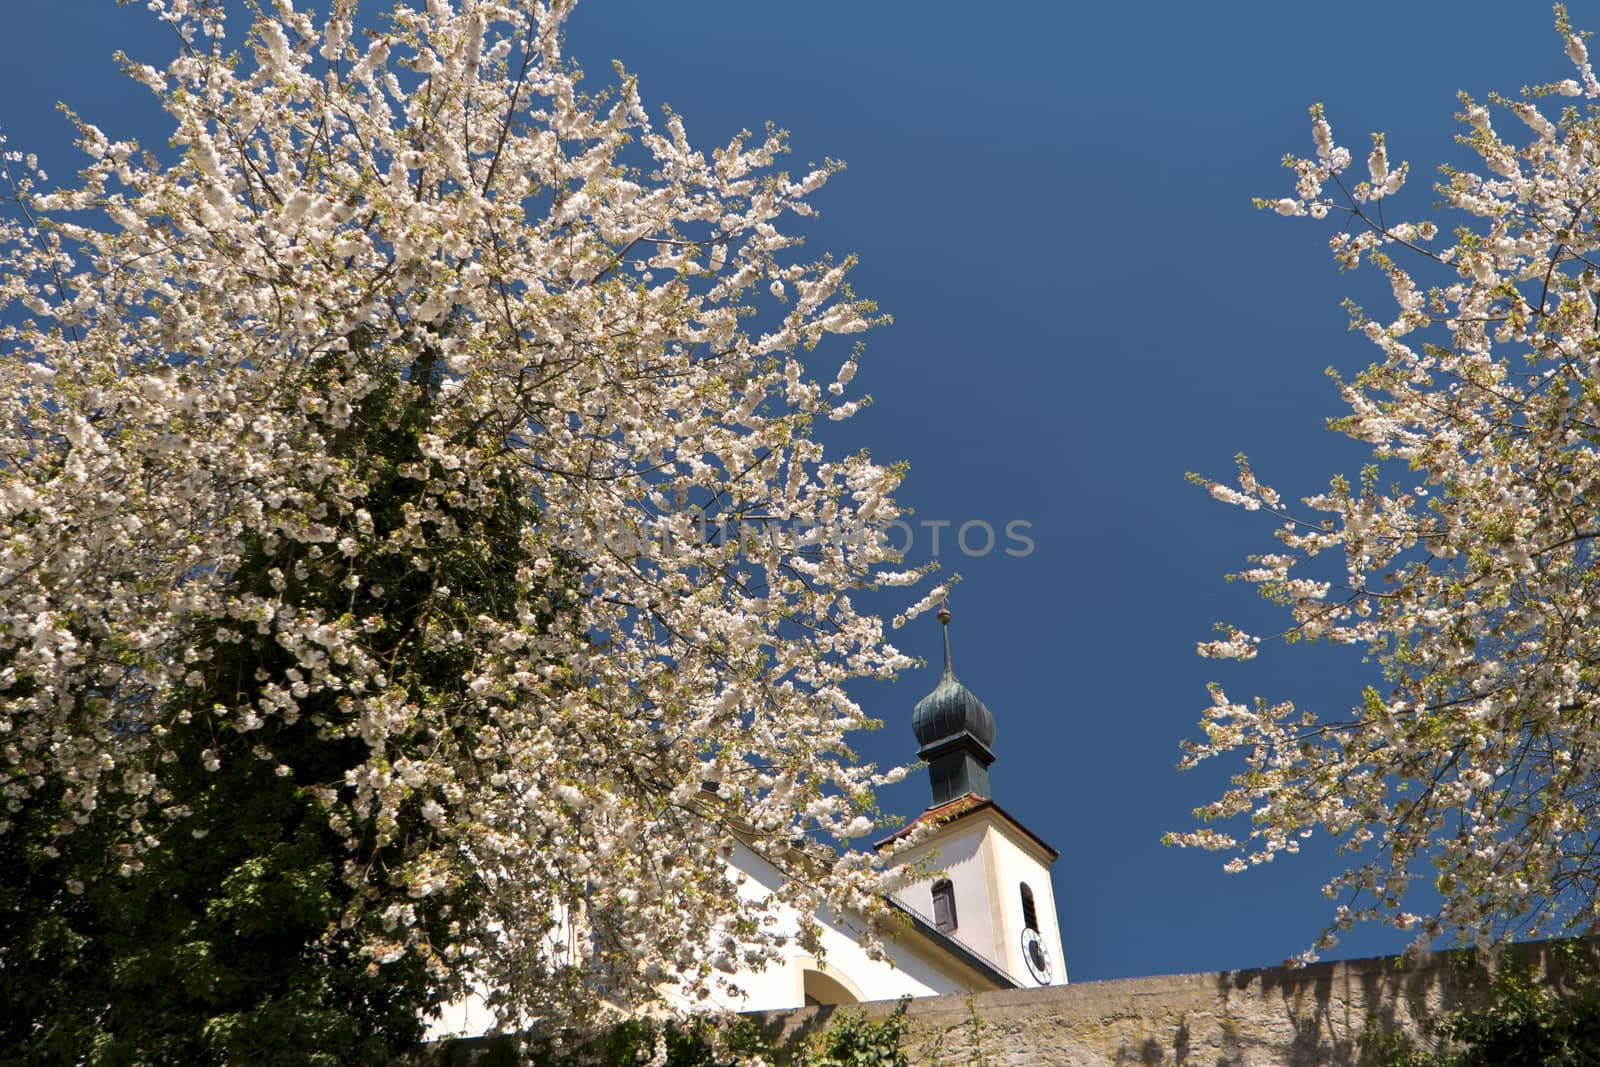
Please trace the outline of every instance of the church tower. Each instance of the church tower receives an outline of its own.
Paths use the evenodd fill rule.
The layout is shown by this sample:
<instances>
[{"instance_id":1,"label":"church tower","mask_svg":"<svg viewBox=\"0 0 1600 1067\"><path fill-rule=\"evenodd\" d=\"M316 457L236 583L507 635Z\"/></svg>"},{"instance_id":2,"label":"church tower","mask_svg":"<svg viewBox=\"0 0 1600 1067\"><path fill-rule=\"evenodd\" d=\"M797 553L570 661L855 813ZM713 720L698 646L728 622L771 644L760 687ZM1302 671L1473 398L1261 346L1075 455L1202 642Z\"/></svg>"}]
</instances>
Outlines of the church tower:
<instances>
[{"instance_id":1,"label":"church tower","mask_svg":"<svg viewBox=\"0 0 1600 1067\"><path fill-rule=\"evenodd\" d=\"M931 823L936 829L908 858L914 860L930 855L941 873L935 880L910 885L896 897L917 918L963 949L984 959L1020 987L1067 983L1050 870L1059 853L997 804L992 797L990 769L995 762L996 718L957 677L951 662L948 609L942 606L938 614L943 633L944 669L933 691L915 705L912 721L920 758L928 763L933 803L896 837Z\"/></svg>"}]
</instances>

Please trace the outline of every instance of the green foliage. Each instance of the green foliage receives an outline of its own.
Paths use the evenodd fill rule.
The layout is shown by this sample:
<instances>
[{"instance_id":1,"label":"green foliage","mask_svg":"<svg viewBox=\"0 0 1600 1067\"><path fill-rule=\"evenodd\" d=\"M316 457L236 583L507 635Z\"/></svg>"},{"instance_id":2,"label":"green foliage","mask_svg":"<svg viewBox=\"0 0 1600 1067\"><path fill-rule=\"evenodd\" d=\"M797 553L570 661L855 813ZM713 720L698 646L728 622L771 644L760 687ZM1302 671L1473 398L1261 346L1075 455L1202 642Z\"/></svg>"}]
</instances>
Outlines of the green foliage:
<instances>
[{"instance_id":1,"label":"green foliage","mask_svg":"<svg viewBox=\"0 0 1600 1067\"><path fill-rule=\"evenodd\" d=\"M548 1046L533 1049L525 1060L512 1059L507 1062L530 1062L551 1067L632 1067L649 1062L659 1049L666 1053L662 1067L728 1067L760 1057L772 1061L773 1052L757 1028L747 1020L740 1019L720 1027L707 1019L693 1019L682 1022L660 1025L647 1020L629 1020L599 1035L558 1052Z\"/></svg>"},{"instance_id":2,"label":"green foliage","mask_svg":"<svg viewBox=\"0 0 1600 1067\"><path fill-rule=\"evenodd\" d=\"M171 825L153 825L159 844L119 837L127 812L63 811L59 790L36 793L13 817L15 829L0 841L0 1064L176 1064L323 1065L387 1063L422 1042L424 1013L454 993L441 974L410 952L381 965L364 952L363 931L393 902L413 908L417 925L441 941L447 924L471 916L474 884L464 879L420 899L382 874L433 837L416 799L402 806L401 824L378 831L352 806L344 778L368 755L364 741L333 698L306 701L298 720L270 720L254 730L236 723L270 685L287 689L297 680L294 661L265 626L198 627L189 655L194 674L164 739L164 786L191 814ZM428 640L427 626L513 609L508 583L517 563L517 535L533 505L504 496L496 508L461 513L455 537L441 538L429 573L368 547L362 588L351 588L349 559L290 539L256 542L231 570L230 591L241 599L279 589L298 609L384 619L378 650L419 700L460 684L466 652ZM338 533L378 544L403 525L424 484L401 473L423 459L418 444L431 400L426 371L391 374L332 439L347 476L361 483L365 517L323 501Z\"/></svg>"},{"instance_id":3,"label":"green foliage","mask_svg":"<svg viewBox=\"0 0 1600 1067\"><path fill-rule=\"evenodd\" d=\"M870 1020L860 1015L845 1013L823 1034L819 1045L803 1056L799 1062L804 1067L905 1067L908 1061L900 1046L903 1019L906 1004L903 1000L894 1013L880 1020Z\"/></svg>"},{"instance_id":4,"label":"green foliage","mask_svg":"<svg viewBox=\"0 0 1600 1067\"><path fill-rule=\"evenodd\" d=\"M1424 1051L1410 1035L1404 1033L1383 1031L1374 1023L1369 1025L1360 1042L1361 1054L1359 1064L1363 1067L1434 1067L1442 1062L1435 1054Z\"/></svg>"},{"instance_id":5,"label":"green foliage","mask_svg":"<svg viewBox=\"0 0 1600 1067\"><path fill-rule=\"evenodd\" d=\"M340 877L325 817L267 763L242 764L193 795L194 820L168 843L145 854L141 871L125 877L117 873L115 844L98 821L55 845L58 857L4 837L4 896L0 898L0 939L7 945L0 970L0 1063L53 1064L327 1064L382 1062L421 1037L418 1012L427 999L429 976L414 963L373 969L348 930L331 937L352 892ZM35 843L44 835L36 828L56 813L30 805L29 828Z\"/></svg>"},{"instance_id":6,"label":"green foliage","mask_svg":"<svg viewBox=\"0 0 1600 1067\"><path fill-rule=\"evenodd\" d=\"M496 1039L486 1044L475 1040L445 1046L425 1062L432 1067L469 1062L478 1067L518 1067L531 1063L543 1067L637 1067L642 1063L658 1062L664 1067L733 1067L760 1062L781 1067L906 1067L908 1060L901 1046L906 1000L883 1019L871 1019L858 1011L846 1010L837 1014L823 1031L798 1048L778 1049L753 1021L743 1018L720 1022L702 1018L661 1025L647 1020L630 1020L588 1040L570 1043L558 1049L551 1042L538 1042L518 1053L509 1039ZM653 1057L663 1052L666 1059L654 1062Z\"/></svg>"},{"instance_id":7,"label":"green foliage","mask_svg":"<svg viewBox=\"0 0 1600 1067\"><path fill-rule=\"evenodd\" d=\"M1526 958L1510 958L1490 984L1488 1005L1450 1012L1432 1028L1431 1049L1406 1035L1369 1033L1363 1041L1363 1063L1372 1067L1573 1067L1600 1064L1600 963L1590 948L1573 943L1559 945L1554 963L1561 977L1560 986L1539 979L1534 962Z\"/></svg>"}]
</instances>

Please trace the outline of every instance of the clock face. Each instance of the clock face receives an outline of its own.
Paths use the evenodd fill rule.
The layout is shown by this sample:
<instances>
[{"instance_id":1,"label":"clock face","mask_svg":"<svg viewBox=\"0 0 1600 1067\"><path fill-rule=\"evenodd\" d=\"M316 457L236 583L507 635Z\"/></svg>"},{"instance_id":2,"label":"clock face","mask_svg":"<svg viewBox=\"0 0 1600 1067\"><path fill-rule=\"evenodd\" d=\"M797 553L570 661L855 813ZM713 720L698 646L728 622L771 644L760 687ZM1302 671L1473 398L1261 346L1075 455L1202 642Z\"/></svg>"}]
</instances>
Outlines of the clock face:
<instances>
[{"instance_id":1,"label":"clock face","mask_svg":"<svg viewBox=\"0 0 1600 1067\"><path fill-rule=\"evenodd\" d=\"M1024 929L1021 939L1021 944L1025 961L1030 972L1034 979L1041 984L1048 984L1051 977L1051 961L1038 930Z\"/></svg>"}]
</instances>

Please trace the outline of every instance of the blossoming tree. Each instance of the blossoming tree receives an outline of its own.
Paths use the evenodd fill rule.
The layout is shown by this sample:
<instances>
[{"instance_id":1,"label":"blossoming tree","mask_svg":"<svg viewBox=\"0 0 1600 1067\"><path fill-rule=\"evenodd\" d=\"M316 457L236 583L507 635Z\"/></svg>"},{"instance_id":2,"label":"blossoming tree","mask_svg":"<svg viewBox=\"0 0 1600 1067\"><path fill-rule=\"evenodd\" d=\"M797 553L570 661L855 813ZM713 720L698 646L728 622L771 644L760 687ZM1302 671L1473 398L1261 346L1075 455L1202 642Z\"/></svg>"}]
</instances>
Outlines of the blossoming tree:
<instances>
[{"instance_id":1,"label":"blossoming tree","mask_svg":"<svg viewBox=\"0 0 1600 1067\"><path fill-rule=\"evenodd\" d=\"M169 113L177 158L164 164L131 141L78 122L87 167L76 185L53 186L29 156L7 148L8 210L0 229L0 832L34 876L88 841L100 863L77 862L59 897L110 895L228 829L211 807L274 789L329 842L335 911L303 948L344 944L372 975L410 966L429 977L424 1007L481 979L507 1017L581 1018L604 995L638 1002L672 986L695 991L778 949L773 907L881 909L881 860L827 846L873 829L875 771L856 765L845 736L867 722L844 685L908 663L851 597L861 587L912 584L877 533L895 517L896 472L858 454L828 457L811 426L851 416L856 353L843 353L827 385L809 378L799 358L832 336L867 330L877 314L845 284L850 261L802 261L786 228L835 167L792 176L774 168L785 142L776 131L698 152L678 116L652 121L630 76L591 96L562 52L562 0L403 0L380 19L334 0L317 17L275 0L230 53L222 0L156 2L182 46L165 69L123 60ZM722 863L732 825L793 879L767 904L739 899ZM238 877L262 856L238 854L217 877Z\"/></svg>"},{"instance_id":2,"label":"blossoming tree","mask_svg":"<svg viewBox=\"0 0 1600 1067\"><path fill-rule=\"evenodd\" d=\"M1316 155L1286 160L1297 176L1293 195L1259 204L1283 214L1338 222L1329 247L1342 269L1377 269L1393 287L1394 310L1376 315L1351 306L1353 324L1380 353L1372 365L1339 388L1350 410L1332 426L1373 448L1373 461L1355 483L1339 478L1297 510L1259 480L1241 458L1237 488L1199 479L1220 499L1274 517L1279 546L1238 575L1289 613L1285 638L1363 647L1382 665L1384 685L1368 688L1346 714L1325 715L1266 700L1239 705L1215 687L1202 741L1189 747L1186 764L1234 753L1246 766L1220 800L1196 812L1205 821L1249 817L1244 841L1215 826L1171 836L1179 844L1240 851L1231 869L1273 859L1319 828L1359 859L1325 888L1340 904L1318 947L1361 918L1469 941L1600 926L1600 501L1600 233L1595 210L1600 191L1600 90L1583 40L1557 7L1557 24L1577 76L1483 103L1462 94L1463 143L1478 159L1471 169L1445 168L1436 189L1449 221L1399 221L1389 206L1408 176L1375 134L1361 181L1319 107L1311 109ZM1201 646L1204 655L1249 660L1259 638L1227 627L1224 637ZM1436 891L1437 906L1404 910L1419 880ZM1494 125L1503 116L1526 128L1519 137Z\"/></svg>"}]
</instances>

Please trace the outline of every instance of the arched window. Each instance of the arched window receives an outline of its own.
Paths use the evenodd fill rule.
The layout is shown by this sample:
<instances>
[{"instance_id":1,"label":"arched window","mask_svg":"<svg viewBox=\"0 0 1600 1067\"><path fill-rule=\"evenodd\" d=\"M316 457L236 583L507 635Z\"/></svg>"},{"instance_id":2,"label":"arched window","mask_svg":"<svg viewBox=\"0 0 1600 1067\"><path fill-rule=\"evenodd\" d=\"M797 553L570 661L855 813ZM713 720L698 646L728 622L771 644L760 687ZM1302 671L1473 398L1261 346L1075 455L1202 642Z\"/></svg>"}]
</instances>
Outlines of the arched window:
<instances>
[{"instance_id":1,"label":"arched window","mask_svg":"<svg viewBox=\"0 0 1600 1067\"><path fill-rule=\"evenodd\" d=\"M806 968L803 972L803 1004L807 1006L852 1004L860 1002L864 999L857 988L840 974L829 974L816 969Z\"/></svg>"},{"instance_id":2,"label":"arched window","mask_svg":"<svg viewBox=\"0 0 1600 1067\"><path fill-rule=\"evenodd\" d=\"M1025 929L1039 931L1037 915L1033 892L1026 883L1021 883L1021 897L1024 925Z\"/></svg>"},{"instance_id":3,"label":"arched window","mask_svg":"<svg viewBox=\"0 0 1600 1067\"><path fill-rule=\"evenodd\" d=\"M941 879L932 885L932 896L934 923L937 929L946 932L956 930L958 923L953 887L949 879Z\"/></svg>"}]
</instances>

